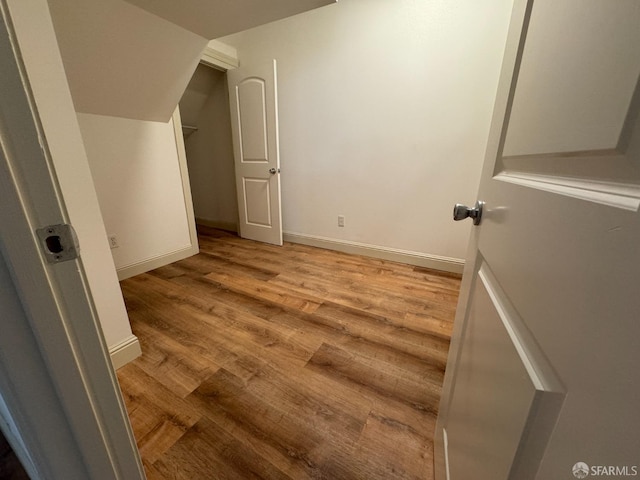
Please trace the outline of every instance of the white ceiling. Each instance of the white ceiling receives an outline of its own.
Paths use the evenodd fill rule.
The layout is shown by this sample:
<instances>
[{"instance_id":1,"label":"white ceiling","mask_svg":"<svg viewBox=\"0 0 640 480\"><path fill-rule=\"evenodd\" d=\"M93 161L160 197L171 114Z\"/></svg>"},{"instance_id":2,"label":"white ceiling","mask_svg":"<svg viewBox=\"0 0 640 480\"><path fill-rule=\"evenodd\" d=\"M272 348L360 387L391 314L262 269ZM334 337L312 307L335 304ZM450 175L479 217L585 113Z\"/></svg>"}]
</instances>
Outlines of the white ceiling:
<instances>
[{"instance_id":1,"label":"white ceiling","mask_svg":"<svg viewBox=\"0 0 640 480\"><path fill-rule=\"evenodd\" d=\"M336 3L337 0L179 0L125 0L144 9L208 39L213 39L320 7L329 4Z\"/></svg>"},{"instance_id":2,"label":"white ceiling","mask_svg":"<svg viewBox=\"0 0 640 480\"><path fill-rule=\"evenodd\" d=\"M60 49L75 107L78 112L165 122L169 120L199 61L200 56L207 43L206 39L121 0L48 0Z\"/></svg>"},{"instance_id":3,"label":"white ceiling","mask_svg":"<svg viewBox=\"0 0 640 480\"><path fill-rule=\"evenodd\" d=\"M334 2L335 0L70 0L48 0L60 49L75 106L78 112L145 120L168 122L197 66L208 40Z\"/></svg>"}]
</instances>

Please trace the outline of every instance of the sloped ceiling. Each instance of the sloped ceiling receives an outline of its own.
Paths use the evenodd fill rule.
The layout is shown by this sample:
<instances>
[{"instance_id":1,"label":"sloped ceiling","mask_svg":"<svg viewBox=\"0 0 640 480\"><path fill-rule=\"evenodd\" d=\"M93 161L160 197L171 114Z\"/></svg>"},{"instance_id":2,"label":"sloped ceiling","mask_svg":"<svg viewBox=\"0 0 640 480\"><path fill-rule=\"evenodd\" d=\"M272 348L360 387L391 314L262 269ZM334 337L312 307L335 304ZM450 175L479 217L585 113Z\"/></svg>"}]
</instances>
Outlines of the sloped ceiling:
<instances>
[{"instance_id":1,"label":"sloped ceiling","mask_svg":"<svg viewBox=\"0 0 640 480\"><path fill-rule=\"evenodd\" d=\"M207 43L207 39L121 0L48 0L53 22L75 107L78 112L165 122L169 120L199 61L200 56Z\"/></svg>"},{"instance_id":2,"label":"sloped ceiling","mask_svg":"<svg viewBox=\"0 0 640 480\"><path fill-rule=\"evenodd\" d=\"M179 0L48 0L53 22L75 107L78 112L145 120L165 122L169 120L199 62L200 56L209 39L242 30L330 3L335 0Z\"/></svg>"},{"instance_id":3,"label":"sloped ceiling","mask_svg":"<svg viewBox=\"0 0 640 480\"><path fill-rule=\"evenodd\" d=\"M202 110L207 102L216 83L223 80L224 74L223 72L207 67L203 65L199 65L189 83L180 101L180 114L183 125L198 126L198 119Z\"/></svg>"},{"instance_id":4,"label":"sloped ceiling","mask_svg":"<svg viewBox=\"0 0 640 480\"><path fill-rule=\"evenodd\" d=\"M125 0L208 39L213 39L310 10L336 2L338 0L179 0Z\"/></svg>"}]
</instances>

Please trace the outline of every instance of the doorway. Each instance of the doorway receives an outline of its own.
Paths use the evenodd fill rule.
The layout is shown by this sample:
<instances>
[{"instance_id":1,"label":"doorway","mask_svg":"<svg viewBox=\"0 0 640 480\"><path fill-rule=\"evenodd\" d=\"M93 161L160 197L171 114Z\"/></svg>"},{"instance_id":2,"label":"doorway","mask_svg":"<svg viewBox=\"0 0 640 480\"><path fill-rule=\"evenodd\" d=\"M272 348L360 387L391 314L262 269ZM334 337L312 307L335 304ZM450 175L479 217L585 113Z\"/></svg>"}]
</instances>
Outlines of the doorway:
<instances>
[{"instance_id":1,"label":"doorway","mask_svg":"<svg viewBox=\"0 0 640 480\"><path fill-rule=\"evenodd\" d=\"M205 65L200 63L179 103L182 121L182 125L196 224L212 227L234 232L238 232L238 206L235 183L235 175L229 103L226 72Z\"/></svg>"}]
</instances>

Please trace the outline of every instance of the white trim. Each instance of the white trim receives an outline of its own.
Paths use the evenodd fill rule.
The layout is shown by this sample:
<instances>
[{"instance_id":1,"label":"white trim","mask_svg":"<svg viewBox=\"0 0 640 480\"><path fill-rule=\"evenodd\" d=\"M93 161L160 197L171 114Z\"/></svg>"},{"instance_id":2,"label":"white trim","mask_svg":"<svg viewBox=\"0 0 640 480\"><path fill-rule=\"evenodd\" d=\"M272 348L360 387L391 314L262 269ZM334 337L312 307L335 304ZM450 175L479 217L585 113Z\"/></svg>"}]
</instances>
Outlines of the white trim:
<instances>
[{"instance_id":1,"label":"white trim","mask_svg":"<svg viewBox=\"0 0 640 480\"><path fill-rule=\"evenodd\" d=\"M132 335L123 341L109 349L109 352L114 369L118 369L140 356L142 353L139 341L135 335Z\"/></svg>"},{"instance_id":2,"label":"white trim","mask_svg":"<svg viewBox=\"0 0 640 480\"><path fill-rule=\"evenodd\" d=\"M427 254L386 247L367 244L352 241L332 239L318 236L289 232L283 232L284 241L323 248L347 253L360 255L433 269L443 271L462 274L464 267L464 260L453 258Z\"/></svg>"},{"instance_id":3,"label":"white trim","mask_svg":"<svg viewBox=\"0 0 640 480\"><path fill-rule=\"evenodd\" d=\"M636 185L597 181L586 179L577 179L525 173L504 171L494 176L495 180L506 182L553 193L559 194L578 199L631 211L637 211L640 207L640 187Z\"/></svg>"},{"instance_id":4,"label":"white trim","mask_svg":"<svg viewBox=\"0 0 640 480\"><path fill-rule=\"evenodd\" d=\"M232 232L238 233L238 226L237 222L217 221L204 219L202 218L196 217L196 225L201 225L207 227L219 229Z\"/></svg>"},{"instance_id":5,"label":"white trim","mask_svg":"<svg viewBox=\"0 0 640 480\"><path fill-rule=\"evenodd\" d=\"M178 159L182 185L184 202L187 216L191 246L194 249L192 255L199 253L198 242L193 203L190 185L186 152L182 130L182 126L179 105L174 112L172 119Z\"/></svg>"},{"instance_id":6,"label":"white trim","mask_svg":"<svg viewBox=\"0 0 640 480\"><path fill-rule=\"evenodd\" d=\"M564 388L561 381L550 362L539 346L535 338L522 319L515 308L508 300L507 296L500 286L498 280L484 260L477 274L485 288L497 313L501 320L526 370L535 389L541 392L547 392L564 393Z\"/></svg>"},{"instance_id":7,"label":"white trim","mask_svg":"<svg viewBox=\"0 0 640 480\"><path fill-rule=\"evenodd\" d=\"M176 251L163 254L129 265L117 269L118 279L121 281L126 279L167 265L192 256L197 254L199 251L197 244L195 245L190 245Z\"/></svg>"},{"instance_id":8,"label":"white trim","mask_svg":"<svg viewBox=\"0 0 640 480\"><path fill-rule=\"evenodd\" d=\"M218 70L225 71L239 67L239 61L237 55L237 51L232 47L212 39L202 53L200 63Z\"/></svg>"},{"instance_id":9,"label":"white trim","mask_svg":"<svg viewBox=\"0 0 640 480\"><path fill-rule=\"evenodd\" d=\"M444 450L445 470L446 476L446 480L450 480L450 466L449 462L448 445L448 435L445 427L442 430L443 438Z\"/></svg>"},{"instance_id":10,"label":"white trim","mask_svg":"<svg viewBox=\"0 0 640 480\"><path fill-rule=\"evenodd\" d=\"M545 391L545 385L526 349L526 345L532 341L531 334L526 336L530 338L527 343L521 339L522 335L523 323L519 317L513 318L512 315L506 313L506 308L503 301L503 295L497 292L497 281L491 272L490 274L486 263L483 263L478 274L496 310L510 339L518 354L522 363L526 370L534 387L538 391ZM513 324L515 322L521 324L520 328L520 332L516 333L516 329Z\"/></svg>"}]
</instances>

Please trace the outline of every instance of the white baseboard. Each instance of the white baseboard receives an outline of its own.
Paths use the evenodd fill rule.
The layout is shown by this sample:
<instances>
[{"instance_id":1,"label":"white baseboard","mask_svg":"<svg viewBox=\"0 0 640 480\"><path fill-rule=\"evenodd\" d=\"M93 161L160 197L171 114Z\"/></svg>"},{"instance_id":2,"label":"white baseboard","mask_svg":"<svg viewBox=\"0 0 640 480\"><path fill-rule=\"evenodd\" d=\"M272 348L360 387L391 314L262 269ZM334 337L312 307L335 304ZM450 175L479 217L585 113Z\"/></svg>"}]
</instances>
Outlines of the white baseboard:
<instances>
[{"instance_id":1,"label":"white baseboard","mask_svg":"<svg viewBox=\"0 0 640 480\"><path fill-rule=\"evenodd\" d=\"M125 365L141 355L141 349L139 341L135 335L132 335L120 343L109 349L109 351L112 363L115 369L117 369Z\"/></svg>"},{"instance_id":2,"label":"white baseboard","mask_svg":"<svg viewBox=\"0 0 640 480\"><path fill-rule=\"evenodd\" d=\"M328 238L289 232L284 232L283 237L285 241L323 248L347 253L360 255L408 264L443 271L461 274L464 268L464 260L396 249L392 248L379 246L344 240L330 239Z\"/></svg>"},{"instance_id":3,"label":"white baseboard","mask_svg":"<svg viewBox=\"0 0 640 480\"><path fill-rule=\"evenodd\" d=\"M196 217L195 221L196 225L200 225L204 226L223 230L238 233L238 227L237 223L233 222L219 221L214 221Z\"/></svg>"},{"instance_id":4,"label":"white baseboard","mask_svg":"<svg viewBox=\"0 0 640 480\"><path fill-rule=\"evenodd\" d=\"M141 262L126 266L117 269L117 274L120 281L149 271L189 257L199 253L199 248L197 242L195 244L179 250L166 254L161 255L145 260Z\"/></svg>"}]
</instances>

